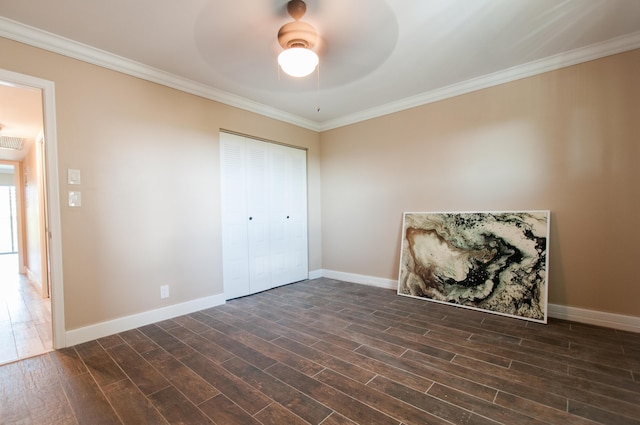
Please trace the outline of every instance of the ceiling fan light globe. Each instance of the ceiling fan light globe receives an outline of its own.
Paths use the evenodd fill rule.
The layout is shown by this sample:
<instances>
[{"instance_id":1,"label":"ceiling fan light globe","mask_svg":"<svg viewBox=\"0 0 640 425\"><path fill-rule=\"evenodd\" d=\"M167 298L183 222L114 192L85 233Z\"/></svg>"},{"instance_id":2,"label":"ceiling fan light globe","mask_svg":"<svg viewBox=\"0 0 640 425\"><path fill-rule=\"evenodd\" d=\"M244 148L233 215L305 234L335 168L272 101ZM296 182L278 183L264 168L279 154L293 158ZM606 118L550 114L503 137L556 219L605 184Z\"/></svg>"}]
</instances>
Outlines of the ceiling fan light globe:
<instances>
[{"instance_id":1,"label":"ceiling fan light globe","mask_svg":"<svg viewBox=\"0 0 640 425\"><path fill-rule=\"evenodd\" d=\"M292 47L281 52L278 57L278 62L282 70L289 75L295 77L304 77L312 73L319 63L319 57L312 51L303 47Z\"/></svg>"}]
</instances>

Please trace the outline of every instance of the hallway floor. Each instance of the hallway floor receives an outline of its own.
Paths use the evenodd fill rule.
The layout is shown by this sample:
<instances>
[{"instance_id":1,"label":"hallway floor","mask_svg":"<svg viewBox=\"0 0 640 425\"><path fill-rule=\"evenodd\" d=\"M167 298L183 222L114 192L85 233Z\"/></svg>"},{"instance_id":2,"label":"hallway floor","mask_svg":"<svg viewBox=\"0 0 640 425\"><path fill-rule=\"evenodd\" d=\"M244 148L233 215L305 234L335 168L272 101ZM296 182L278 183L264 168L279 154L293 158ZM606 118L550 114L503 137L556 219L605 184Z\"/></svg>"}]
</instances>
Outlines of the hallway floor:
<instances>
[{"instance_id":1,"label":"hallway floor","mask_svg":"<svg viewBox=\"0 0 640 425\"><path fill-rule=\"evenodd\" d=\"M42 299L38 293L25 276L18 273L18 259L17 254L1 254L0 259L0 364L6 363L42 354L51 350L52 344L52 332L50 299Z\"/></svg>"}]
</instances>

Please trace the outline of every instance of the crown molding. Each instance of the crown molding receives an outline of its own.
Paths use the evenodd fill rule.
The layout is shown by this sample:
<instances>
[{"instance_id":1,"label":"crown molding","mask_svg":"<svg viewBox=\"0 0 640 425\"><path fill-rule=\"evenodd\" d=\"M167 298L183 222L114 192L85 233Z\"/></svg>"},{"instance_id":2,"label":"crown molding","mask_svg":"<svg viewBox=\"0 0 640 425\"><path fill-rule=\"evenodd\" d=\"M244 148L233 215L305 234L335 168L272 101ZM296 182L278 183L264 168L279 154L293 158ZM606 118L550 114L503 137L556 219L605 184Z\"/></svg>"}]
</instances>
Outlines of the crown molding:
<instances>
[{"instance_id":1,"label":"crown molding","mask_svg":"<svg viewBox=\"0 0 640 425\"><path fill-rule=\"evenodd\" d=\"M315 131L319 131L319 123L248 99L158 69L51 33L2 17L0 17L0 36L72 58L139 78L241 109Z\"/></svg>"},{"instance_id":2,"label":"crown molding","mask_svg":"<svg viewBox=\"0 0 640 425\"><path fill-rule=\"evenodd\" d=\"M555 70L635 49L640 48L640 31L605 41L531 62L437 89L356 113L338 119L322 122L319 131L325 131L371 119L461 95Z\"/></svg>"},{"instance_id":3,"label":"crown molding","mask_svg":"<svg viewBox=\"0 0 640 425\"><path fill-rule=\"evenodd\" d=\"M640 32L633 33L493 73L406 98L335 119L319 123L240 96L205 85L128 59L0 16L0 36L6 38L136 77L208 99L314 131L321 132L375 118L517 80L631 50L640 48Z\"/></svg>"}]
</instances>

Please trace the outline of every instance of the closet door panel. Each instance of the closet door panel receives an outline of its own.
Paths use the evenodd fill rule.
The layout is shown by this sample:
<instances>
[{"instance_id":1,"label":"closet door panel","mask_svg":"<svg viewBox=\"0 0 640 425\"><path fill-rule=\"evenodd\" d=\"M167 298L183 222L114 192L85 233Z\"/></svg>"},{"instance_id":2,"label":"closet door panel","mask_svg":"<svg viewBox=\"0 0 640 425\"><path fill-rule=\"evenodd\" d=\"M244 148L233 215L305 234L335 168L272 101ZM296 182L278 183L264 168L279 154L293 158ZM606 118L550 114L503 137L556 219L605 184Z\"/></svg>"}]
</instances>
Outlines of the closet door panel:
<instances>
[{"instance_id":1,"label":"closet door panel","mask_svg":"<svg viewBox=\"0 0 640 425\"><path fill-rule=\"evenodd\" d=\"M246 139L247 155L246 176L248 243L249 271L250 289L252 293L263 291L271 288L270 231L269 214L268 155L269 146L267 143Z\"/></svg>"},{"instance_id":2,"label":"closet door panel","mask_svg":"<svg viewBox=\"0 0 640 425\"><path fill-rule=\"evenodd\" d=\"M271 249L273 261L272 278L272 286L279 286L308 278L306 225L306 151L277 145L271 145L270 150L270 191L272 234ZM304 226L304 232L300 232L302 226Z\"/></svg>"},{"instance_id":3,"label":"closet door panel","mask_svg":"<svg viewBox=\"0 0 640 425\"><path fill-rule=\"evenodd\" d=\"M308 279L308 248L307 217L307 184L306 151L296 149L292 149L290 153L290 183L289 208L290 212L287 222L287 244L289 248L287 258L287 281L292 282Z\"/></svg>"},{"instance_id":4,"label":"closet door panel","mask_svg":"<svg viewBox=\"0 0 640 425\"><path fill-rule=\"evenodd\" d=\"M246 218L247 205L246 190L246 147L243 139L233 135L222 135L220 140L221 146L221 197L222 235L223 276L224 290L227 298L234 298L250 294L249 277L248 236Z\"/></svg>"},{"instance_id":5,"label":"closet door panel","mask_svg":"<svg viewBox=\"0 0 640 425\"><path fill-rule=\"evenodd\" d=\"M289 179L288 162L288 149L278 145L271 145L269 152L269 163L270 175L269 182L270 204L270 225L272 233L271 244L272 270L272 288L286 283L287 245L287 224L286 219L288 208Z\"/></svg>"}]
</instances>

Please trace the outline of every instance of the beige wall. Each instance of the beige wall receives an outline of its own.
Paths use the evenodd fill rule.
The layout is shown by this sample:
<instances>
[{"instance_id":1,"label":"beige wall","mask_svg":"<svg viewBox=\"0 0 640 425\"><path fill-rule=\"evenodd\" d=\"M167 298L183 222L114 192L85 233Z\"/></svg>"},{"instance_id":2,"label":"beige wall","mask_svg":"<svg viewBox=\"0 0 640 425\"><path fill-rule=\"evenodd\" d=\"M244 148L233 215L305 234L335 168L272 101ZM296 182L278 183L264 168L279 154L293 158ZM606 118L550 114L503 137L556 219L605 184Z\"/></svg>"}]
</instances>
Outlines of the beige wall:
<instances>
[{"instance_id":1,"label":"beige wall","mask_svg":"<svg viewBox=\"0 0 640 425\"><path fill-rule=\"evenodd\" d=\"M640 316L640 288L637 268L640 234L637 222L640 214L640 49L469 94L326 132L321 135L323 269L397 280L403 211L457 211L549 209L552 213L551 227L549 302L557 304L636 316Z\"/></svg>"},{"instance_id":2,"label":"beige wall","mask_svg":"<svg viewBox=\"0 0 640 425\"><path fill-rule=\"evenodd\" d=\"M37 144L33 144L29 150L23 161L24 175L24 211L25 219L24 224L25 241L24 250L25 266L27 270L27 275L30 281L37 289L40 294L47 296L44 285L46 278L43 274L42 263L43 259L41 251L41 240L43 229L42 215L43 201L41 198L42 189L40 169L40 161Z\"/></svg>"},{"instance_id":3,"label":"beige wall","mask_svg":"<svg viewBox=\"0 0 640 425\"><path fill-rule=\"evenodd\" d=\"M321 268L320 222L319 137L317 133L79 61L0 38L0 68L49 80L55 82L59 168L66 329L70 330L97 323L178 303L222 293L219 187L219 132L222 128L308 149L309 243L309 264L311 270ZM66 179L67 168L81 169L83 183L79 186L67 186ZM66 198L68 190L81 190L83 207L69 209ZM169 283L171 295L166 301L159 298L159 286Z\"/></svg>"},{"instance_id":4,"label":"beige wall","mask_svg":"<svg viewBox=\"0 0 640 425\"><path fill-rule=\"evenodd\" d=\"M309 149L309 270L327 269L391 279L397 279L402 211L550 209L552 213L550 272L550 302L559 304L640 316L635 265L640 230L634 223L640 212L640 144L640 83L640 51L625 53L319 134L317 133L15 42L0 38L0 68L55 81L56 93L66 325L68 330L222 292L218 160L220 128ZM83 207L74 209L66 207L66 168L81 169ZM159 300L159 285L171 285L171 298Z\"/></svg>"}]
</instances>

